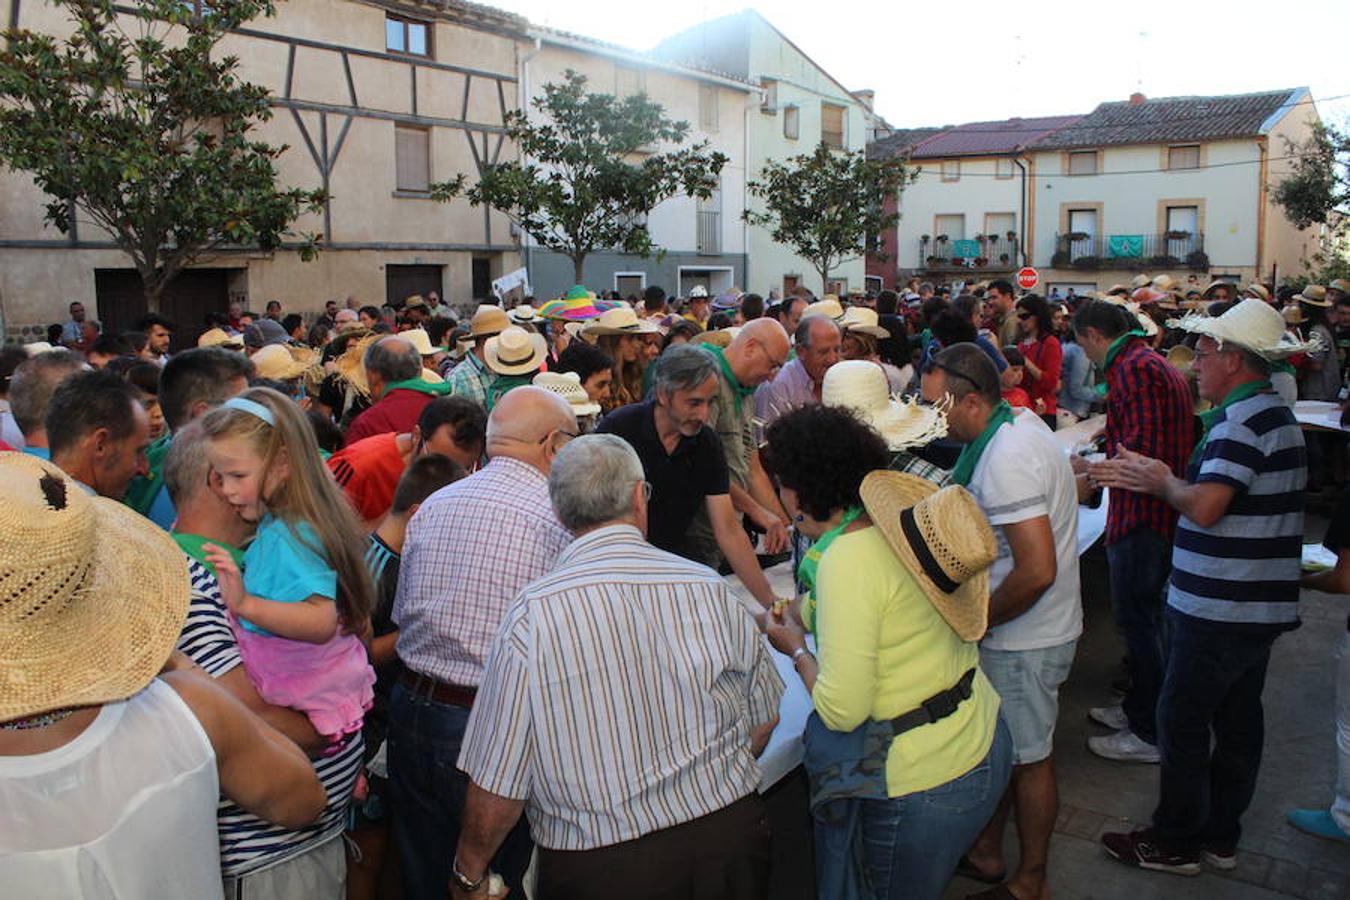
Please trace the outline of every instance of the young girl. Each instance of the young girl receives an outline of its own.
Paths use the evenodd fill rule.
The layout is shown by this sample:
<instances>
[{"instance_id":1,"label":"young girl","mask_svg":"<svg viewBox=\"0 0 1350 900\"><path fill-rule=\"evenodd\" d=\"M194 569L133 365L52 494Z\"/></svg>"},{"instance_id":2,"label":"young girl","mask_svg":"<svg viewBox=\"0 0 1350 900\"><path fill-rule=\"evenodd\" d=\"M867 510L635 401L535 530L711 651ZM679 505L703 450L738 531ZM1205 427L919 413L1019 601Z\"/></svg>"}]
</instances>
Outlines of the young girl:
<instances>
[{"instance_id":1,"label":"young girl","mask_svg":"<svg viewBox=\"0 0 1350 900\"><path fill-rule=\"evenodd\" d=\"M374 676L361 638L368 630L374 590L363 559L364 543L356 516L321 460L312 430L298 406L276 390L255 387L208 413L202 420L212 469L219 476L221 493L244 520L257 523L256 535L243 556L243 575L228 553L213 545L206 545L210 562L216 567L222 599L229 610L246 672L265 701L305 712L318 732L335 744L361 729L364 712L372 704Z\"/></svg>"}]
</instances>

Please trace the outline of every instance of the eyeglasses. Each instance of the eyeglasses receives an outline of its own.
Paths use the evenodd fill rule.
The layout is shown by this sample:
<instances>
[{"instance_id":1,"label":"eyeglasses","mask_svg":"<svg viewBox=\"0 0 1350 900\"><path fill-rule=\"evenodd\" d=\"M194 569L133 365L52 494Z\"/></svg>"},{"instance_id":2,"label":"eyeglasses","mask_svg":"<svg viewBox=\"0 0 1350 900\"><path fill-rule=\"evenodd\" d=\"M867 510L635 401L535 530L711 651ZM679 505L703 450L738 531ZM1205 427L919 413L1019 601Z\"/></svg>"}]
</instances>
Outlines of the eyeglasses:
<instances>
[{"instance_id":1,"label":"eyeglasses","mask_svg":"<svg viewBox=\"0 0 1350 900\"><path fill-rule=\"evenodd\" d=\"M644 500L648 502L650 501L653 493L653 485L649 482L645 481L641 481L643 488Z\"/></svg>"},{"instance_id":2,"label":"eyeglasses","mask_svg":"<svg viewBox=\"0 0 1350 900\"><path fill-rule=\"evenodd\" d=\"M523 443L531 443L541 446L548 442L555 435L563 435L568 439L563 443L579 437L579 433L569 431L560 428L551 430L542 437L536 440L510 435L504 435L498 434L491 436L497 440L508 440Z\"/></svg>"},{"instance_id":3,"label":"eyeglasses","mask_svg":"<svg viewBox=\"0 0 1350 900\"><path fill-rule=\"evenodd\" d=\"M940 369L949 376L962 379L972 385L978 391L983 390L982 386L972 377L947 366L942 365L934 359L930 359L923 369L922 374L926 375Z\"/></svg>"}]
</instances>

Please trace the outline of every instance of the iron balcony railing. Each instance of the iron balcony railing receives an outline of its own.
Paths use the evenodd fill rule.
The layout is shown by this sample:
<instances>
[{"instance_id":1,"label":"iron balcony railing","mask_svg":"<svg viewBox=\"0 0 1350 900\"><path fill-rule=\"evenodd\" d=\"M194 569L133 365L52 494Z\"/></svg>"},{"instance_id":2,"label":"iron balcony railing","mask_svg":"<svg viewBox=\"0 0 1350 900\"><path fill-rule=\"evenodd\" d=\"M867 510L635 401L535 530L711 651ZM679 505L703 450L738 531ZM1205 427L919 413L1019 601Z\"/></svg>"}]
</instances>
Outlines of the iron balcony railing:
<instances>
[{"instance_id":1,"label":"iron balcony railing","mask_svg":"<svg viewBox=\"0 0 1350 900\"><path fill-rule=\"evenodd\" d=\"M949 237L920 237L917 268L928 270L962 269L969 268L1008 271L1020 266L1019 243L1016 237L1003 236L983 236L973 239L953 239Z\"/></svg>"},{"instance_id":2,"label":"iron balcony railing","mask_svg":"<svg viewBox=\"0 0 1350 900\"><path fill-rule=\"evenodd\" d=\"M1052 268L1107 269L1133 269L1186 268L1203 271L1208 269L1209 261L1204 249L1204 233L1184 231L1170 231L1165 233L1093 235L1077 232L1056 235L1054 253L1049 263Z\"/></svg>"}]
</instances>

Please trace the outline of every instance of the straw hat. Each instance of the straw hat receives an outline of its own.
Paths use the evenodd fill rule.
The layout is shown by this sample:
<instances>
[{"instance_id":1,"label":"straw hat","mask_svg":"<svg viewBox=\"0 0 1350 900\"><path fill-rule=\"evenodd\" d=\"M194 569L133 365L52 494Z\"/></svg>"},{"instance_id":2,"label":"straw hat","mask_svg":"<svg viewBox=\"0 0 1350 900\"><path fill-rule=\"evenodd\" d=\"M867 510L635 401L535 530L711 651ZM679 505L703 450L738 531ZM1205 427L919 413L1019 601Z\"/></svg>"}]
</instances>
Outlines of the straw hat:
<instances>
[{"instance_id":1,"label":"straw hat","mask_svg":"<svg viewBox=\"0 0 1350 900\"><path fill-rule=\"evenodd\" d=\"M1301 308L1297 304L1292 304L1284 307L1281 311L1284 320L1286 324L1295 325L1304 323L1306 318Z\"/></svg>"},{"instance_id":2,"label":"straw hat","mask_svg":"<svg viewBox=\"0 0 1350 900\"><path fill-rule=\"evenodd\" d=\"M1189 347L1183 344L1178 344L1169 349L1166 354L1167 361L1181 373L1186 374L1191 370L1194 360L1194 351Z\"/></svg>"},{"instance_id":3,"label":"straw hat","mask_svg":"<svg viewBox=\"0 0 1350 900\"><path fill-rule=\"evenodd\" d=\"M1310 284L1305 286L1295 298L1300 302L1314 307L1325 308L1332 306L1331 301L1327 299L1326 294L1327 289L1322 285Z\"/></svg>"},{"instance_id":4,"label":"straw hat","mask_svg":"<svg viewBox=\"0 0 1350 900\"><path fill-rule=\"evenodd\" d=\"M211 347L218 346L233 350L242 350L244 345L240 338L232 335L219 328L212 328L202 333L197 340L197 347Z\"/></svg>"},{"instance_id":5,"label":"straw hat","mask_svg":"<svg viewBox=\"0 0 1350 900\"><path fill-rule=\"evenodd\" d=\"M1173 277L1167 274L1161 274L1156 276L1152 280L1152 286L1163 291L1173 291L1180 285Z\"/></svg>"},{"instance_id":6,"label":"straw hat","mask_svg":"<svg viewBox=\"0 0 1350 900\"><path fill-rule=\"evenodd\" d=\"M170 536L120 502L88 495L54 466L27 454L0 453L0 660L0 722L64 708L123 700L145 687L166 663L185 621L190 593L187 565L180 549Z\"/></svg>"},{"instance_id":7,"label":"straw hat","mask_svg":"<svg viewBox=\"0 0 1350 900\"><path fill-rule=\"evenodd\" d=\"M413 328L398 333L397 336L407 340L417 351L420 356L431 356L443 351L444 348L432 346L428 333L423 328Z\"/></svg>"},{"instance_id":8,"label":"straw hat","mask_svg":"<svg viewBox=\"0 0 1350 900\"><path fill-rule=\"evenodd\" d=\"M1217 289L1221 287L1227 288L1231 292L1236 292L1236 286L1231 282L1219 279L1216 279L1207 284L1201 292L1201 296L1206 299L1209 299L1211 294Z\"/></svg>"},{"instance_id":9,"label":"straw hat","mask_svg":"<svg viewBox=\"0 0 1350 900\"><path fill-rule=\"evenodd\" d=\"M1170 296L1167 292L1158 290L1148 286L1145 286L1135 290L1130 296L1130 299L1137 304L1142 305L1157 303L1170 298Z\"/></svg>"},{"instance_id":10,"label":"straw hat","mask_svg":"<svg viewBox=\"0 0 1350 900\"><path fill-rule=\"evenodd\" d=\"M1268 303L1270 299L1270 292L1265 286L1254 281L1243 289L1243 293L1252 295Z\"/></svg>"},{"instance_id":11,"label":"straw hat","mask_svg":"<svg viewBox=\"0 0 1350 900\"><path fill-rule=\"evenodd\" d=\"M689 292L689 300L702 299L707 299L709 296L707 288L702 285L695 285Z\"/></svg>"},{"instance_id":12,"label":"straw hat","mask_svg":"<svg viewBox=\"0 0 1350 900\"><path fill-rule=\"evenodd\" d=\"M881 339L890 338L891 334L888 330L880 326L878 313L871 308L860 307L849 307L842 318L838 323L842 330L863 333Z\"/></svg>"},{"instance_id":13,"label":"straw hat","mask_svg":"<svg viewBox=\"0 0 1350 900\"><path fill-rule=\"evenodd\" d=\"M364 356L366 349L383 335L371 333L349 342L344 352L335 362L336 371L344 378L364 397L371 396L364 365Z\"/></svg>"},{"instance_id":14,"label":"straw hat","mask_svg":"<svg viewBox=\"0 0 1350 900\"><path fill-rule=\"evenodd\" d=\"M1104 293L1108 295L1128 295L1131 293L1131 289L1125 285L1121 284L1112 284Z\"/></svg>"},{"instance_id":15,"label":"straw hat","mask_svg":"<svg viewBox=\"0 0 1350 900\"><path fill-rule=\"evenodd\" d=\"M732 335L727 330L704 331L691 339L691 343L709 344L724 349L730 346L732 339Z\"/></svg>"},{"instance_id":16,"label":"straw hat","mask_svg":"<svg viewBox=\"0 0 1350 900\"><path fill-rule=\"evenodd\" d=\"M1131 282L1131 288L1136 289L1150 285L1152 281L1151 277L1149 275L1141 273L1133 278Z\"/></svg>"},{"instance_id":17,"label":"straw hat","mask_svg":"<svg viewBox=\"0 0 1350 900\"><path fill-rule=\"evenodd\" d=\"M309 363L295 358L285 345L268 345L255 352L251 358L258 376L269 380L286 381L299 377L309 367Z\"/></svg>"},{"instance_id":18,"label":"straw hat","mask_svg":"<svg viewBox=\"0 0 1350 900\"><path fill-rule=\"evenodd\" d=\"M1335 279L1330 282L1327 289L1337 291L1344 295L1350 295L1350 280L1342 279Z\"/></svg>"},{"instance_id":19,"label":"straw hat","mask_svg":"<svg viewBox=\"0 0 1350 900\"><path fill-rule=\"evenodd\" d=\"M583 327L582 333L587 336L639 334L654 334L659 332L656 323L646 319L640 319L630 307L621 306L606 311L597 318Z\"/></svg>"},{"instance_id":20,"label":"straw hat","mask_svg":"<svg viewBox=\"0 0 1350 900\"><path fill-rule=\"evenodd\" d=\"M403 307L405 311L420 307L425 309L428 308L428 302L420 295L412 295L405 300Z\"/></svg>"},{"instance_id":21,"label":"straw hat","mask_svg":"<svg viewBox=\"0 0 1350 900\"><path fill-rule=\"evenodd\" d=\"M547 342L541 334L529 332L518 326L509 326L497 336L487 340L484 350L485 361L489 369L500 375L518 375L530 373L540 368L547 356Z\"/></svg>"},{"instance_id":22,"label":"straw hat","mask_svg":"<svg viewBox=\"0 0 1350 900\"><path fill-rule=\"evenodd\" d=\"M977 641L987 630L989 594L989 568L998 556L994 531L972 495L962 486L952 485L940 490L928 480L904 473L881 470L866 475L859 492L868 514L939 614L963 641Z\"/></svg>"},{"instance_id":23,"label":"straw hat","mask_svg":"<svg viewBox=\"0 0 1350 900\"><path fill-rule=\"evenodd\" d=\"M892 451L924 445L947 434L946 414L936 407L919 405L912 401L898 401L890 395L888 379L883 369L875 363L864 360L840 361L827 370L822 386L822 403L827 406L847 407L883 437Z\"/></svg>"},{"instance_id":24,"label":"straw hat","mask_svg":"<svg viewBox=\"0 0 1350 900\"><path fill-rule=\"evenodd\" d=\"M812 315L823 315L837 322L844 318L844 310L837 298L832 295L828 295L824 299L808 304L802 314L802 318Z\"/></svg>"},{"instance_id":25,"label":"straw hat","mask_svg":"<svg viewBox=\"0 0 1350 900\"><path fill-rule=\"evenodd\" d=\"M509 318L500 307L485 304L479 306L475 312L470 322L470 335L474 338L495 336L499 334L511 325Z\"/></svg>"},{"instance_id":26,"label":"straw hat","mask_svg":"<svg viewBox=\"0 0 1350 900\"><path fill-rule=\"evenodd\" d=\"M532 306L528 305L522 305L516 307L509 311L508 317L513 324L521 325L534 323L538 318Z\"/></svg>"},{"instance_id":27,"label":"straw hat","mask_svg":"<svg viewBox=\"0 0 1350 900\"><path fill-rule=\"evenodd\" d=\"M1216 319L1198 314L1189 315L1174 325L1182 330L1208 336L1222 344L1233 343L1270 361L1320 348L1320 341L1298 341L1287 335L1285 318L1266 303L1254 298L1245 298Z\"/></svg>"},{"instance_id":28,"label":"straw hat","mask_svg":"<svg viewBox=\"0 0 1350 900\"><path fill-rule=\"evenodd\" d=\"M437 371L423 367L417 377L425 383L434 384L439 384L444 383L444 379Z\"/></svg>"},{"instance_id":29,"label":"straw hat","mask_svg":"<svg viewBox=\"0 0 1350 900\"><path fill-rule=\"evenodd\" d=\"M554 372L541 372L532 379L533 385L556 393L569 403L574 414L579 417L598 415L601 411L600 405L591 401L582 384L580 374L573 372L560 373Z\"/></svg>"},{"instance_id":30,"label":"straw hat","mask_svg":"<svg viewBox=\"0 0 1350 900\"><path fill-rule=\"evenodd\" d=\"M1123 307L1134 316L1137 322L1147 337L1155 337L1159 332L1159 327L1154 319L1146 313L1142 311L1140 303L1126 300L1121 296L1112 295L1105 298L1106 302ZM1138 294L1147 289L1142 289L1134 293Z\"/></svg>"},{"instance_id":31,"label":"straw hat","mask_svg":"<svg viewBox=\"0 0 1350 900\"><path fill-rule=\"evenodd\" d=\"M23 349L29 357L33 357L49 351L54 350L53 345L46 341L35 341L23 345Z\"/></svg>"}]
</instances>

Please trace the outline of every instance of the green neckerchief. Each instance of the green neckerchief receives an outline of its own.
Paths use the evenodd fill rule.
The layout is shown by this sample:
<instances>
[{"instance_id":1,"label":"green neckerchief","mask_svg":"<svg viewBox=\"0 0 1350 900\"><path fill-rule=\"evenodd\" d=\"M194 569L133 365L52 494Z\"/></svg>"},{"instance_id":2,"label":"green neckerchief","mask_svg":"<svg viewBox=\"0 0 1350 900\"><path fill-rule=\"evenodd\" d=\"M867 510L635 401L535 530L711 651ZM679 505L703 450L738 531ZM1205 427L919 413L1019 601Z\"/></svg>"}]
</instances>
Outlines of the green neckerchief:
<instances>
[{"instance_id":1,"label":"green neckerchief","mask_svg":"<svg viewBox=\"0 0 1350 900\"><path fill-rule=\"evenodd\" d=\"M415 378L386 385L383 396L396 389L402 389L411 390L433 396L444 396L451 393L451 387L447 382L433 383L425 381L420 378Z\"/></svg>"},{"instance_id":2,"label":"green neckerchief","mask_svg":"<svg viewBox=\"0 0 1350 900\"><path fill-rule=\"evenodd\" d=\"M175 531L170 534L185 553L199 562L209 570L213 576L216 575L215 567L208 562L203 547L205 543L212 543L227 551L242 570L244 552L222 541L210 539L200 535L185 533Z\"/></svg>"},{"instance_id":3,"label":"green neckerchief","mask_svg":"<svg viewBox=\"0 0 1350 900\"><path fill-rule=\"evenodd\" d=\"M1143 331L1139 329L1128 331L1117 338L1108 347L1101 369L1103 376L1103 380L1093 387L1098 396L1104 397L1107 393L1108 386L1105 380L1105 374L1124 347L1133 337L1147 338L1147 334Z\"/></svg>"},{"instance_id":4,"label":"green neckerchief","mask_svg":"<svg viewBox=\"0 0 1350 900\"><path fill-rule=\"evenodd\" d=\"M1265 391L1274 390L1270 380L1248 381L1236 387L1216 407L1198 414L1202 427L1201 433L1190 459L1192 465L1200 461L1209 433L1221 418L1227 407Z\"/></svg>"},{"instance_id":5,"label":"green neckerchief","mask_svg":"<svg viewBox=\"0 0 1350 900\"><path fill-rule=\"evenodd\" d=\"M136 476L131 483L124 499L125 504L143 516L147 516L164 484L163 475L163 464L171 442L171 434L167 432L148 446L146 451L148 475L144 476Z\"/></svg>"},{"instance_id":6,"label":"green neckerchief","mask_svg":"<svg viewBox=\"0 0 1350 900\"><path fill-rule=\"evenodd\" d=\"M994 407L985 428L978 437L963 448L951 474L951 483L968 486L973 476L974 471L982 454L998 429L1004 424L1012 424L1014 420L1012 409L1008 402L1004 400Z\"/></svg>"},{"instance_id":7,"label":"green neckerchief","mask_svg":"<svg viewBox=\"0 0 1350 900\"><path fill-rule=\"evenodd\" d=\"M741 386L725 356L724 349L710 344L701 344L703 348L714 355L718 362L724 377L733 390L735 398L736 412L738 418L740 418L743 398L755 395L756 387L745 387Z\"/></svg>"},{"instance_id":8,"label":"green neckerchief","mask_svg":"<svg viewBox=\"0 0 1350 900\"><path fill-rule=\"evenodd\" d=\"M1276 361L1271 361L1269 365L1272 373L1279 373L1293 375L1295 374L1295 368L1286 360L1278 360Z\"/></svg>"},{"instance_id":9,"label":"green neckerchief","mask_svg":"<svg viewBox=\"0 0 1350 900\"><path fill-rule=\"evenodd\" d=\"M485 404L486 409L489 413L504 394L514 388L532 384L531 376L523 375L521 376L498 376L488 391Z\"/></svg>"},{"instance_id":10,"label":"green neckerchief","mask_svg":"<svg viewBox=\"0 0 1350 900\"><path fill-rule=\"evenodd\" d=\"M802 617L809 623L808 628L813 634L815 629L815 617L814 613L815 601L814 591L818 566L823 554L837 537L841 535L863 512L863 507L850 507L844 513L838 525L821 535L805 553L797 571L797 579L805 587L806 597L803 602L804 609L809 608L809 613Z\"/></svg>"}]
</instances>

